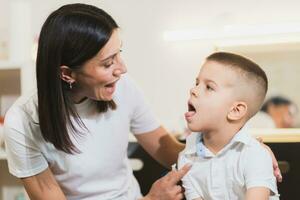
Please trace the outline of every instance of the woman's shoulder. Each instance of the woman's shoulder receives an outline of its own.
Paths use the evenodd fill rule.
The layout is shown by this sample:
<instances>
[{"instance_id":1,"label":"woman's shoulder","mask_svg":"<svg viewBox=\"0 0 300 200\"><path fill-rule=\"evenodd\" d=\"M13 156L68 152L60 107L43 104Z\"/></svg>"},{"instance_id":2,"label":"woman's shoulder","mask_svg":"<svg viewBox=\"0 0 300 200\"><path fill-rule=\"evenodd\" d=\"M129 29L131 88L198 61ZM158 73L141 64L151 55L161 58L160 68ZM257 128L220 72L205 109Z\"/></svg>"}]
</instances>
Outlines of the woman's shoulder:
<instances>
[{"instance_id":1,"label":"woman's shoulder","mask_svg":"<svg viewBox=\"0 0 300 200\"><path fill-rule=\"evenodd\" d=\"M38 123L38 106L37 91L35 90L31 90L31 91L19 97L8 110L6 114L5 115L5 121L9 121L11 117L12 118L14 119L23 118L27 118L27 120L31 120L36 123Z\"/></svg>"}]
</instances>

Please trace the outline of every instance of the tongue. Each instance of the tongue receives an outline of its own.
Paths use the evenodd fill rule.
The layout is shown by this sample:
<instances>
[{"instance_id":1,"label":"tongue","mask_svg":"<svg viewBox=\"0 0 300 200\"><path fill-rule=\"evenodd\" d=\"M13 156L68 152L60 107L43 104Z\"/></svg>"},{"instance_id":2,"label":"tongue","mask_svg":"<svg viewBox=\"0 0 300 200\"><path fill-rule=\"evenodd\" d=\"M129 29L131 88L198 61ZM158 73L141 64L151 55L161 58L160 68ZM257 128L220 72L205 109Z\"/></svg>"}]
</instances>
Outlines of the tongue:
<instances>
[{"instance_id":1,"label":"tongue","mask_svg":"<svg viewBox=\"0 0 300 200\"><path fill-rule=\"evenodd\" d=\"M185 113L185 117L191 117L197 112L193 111L190 111Z\"/></svg>"}]
</instances>

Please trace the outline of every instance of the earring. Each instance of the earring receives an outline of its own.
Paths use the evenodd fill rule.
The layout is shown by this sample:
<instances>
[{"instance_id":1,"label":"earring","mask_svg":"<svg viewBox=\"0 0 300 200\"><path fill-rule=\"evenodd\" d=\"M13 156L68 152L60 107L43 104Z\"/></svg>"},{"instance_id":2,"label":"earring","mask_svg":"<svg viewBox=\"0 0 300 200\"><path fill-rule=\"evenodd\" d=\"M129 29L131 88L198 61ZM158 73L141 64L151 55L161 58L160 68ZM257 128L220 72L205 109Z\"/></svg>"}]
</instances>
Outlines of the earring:
<instances>
[{"instance_id":1,"label":"earring","mask_svg":"<svg viewBox=\"0 0 300 200\"><path fill-rule=\"evenodd\" d=\"M72 85L72 82L69 82L69 87L71 91L73 87Z\"/></svg>"}]
</instances>

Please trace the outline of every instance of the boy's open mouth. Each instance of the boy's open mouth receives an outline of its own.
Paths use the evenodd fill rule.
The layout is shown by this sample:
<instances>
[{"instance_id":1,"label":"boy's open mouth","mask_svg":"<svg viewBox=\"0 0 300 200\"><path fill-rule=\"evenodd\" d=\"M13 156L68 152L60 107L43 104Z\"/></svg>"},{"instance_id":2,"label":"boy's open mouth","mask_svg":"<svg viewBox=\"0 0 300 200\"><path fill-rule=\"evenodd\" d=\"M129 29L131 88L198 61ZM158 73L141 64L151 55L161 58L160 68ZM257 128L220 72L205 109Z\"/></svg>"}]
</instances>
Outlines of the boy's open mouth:
<instances>
[{"instance_id":1,"label":"boy's open mouth","mask_svg":"<svg viewBox=\"0 0 300 200\"><path fill-rule=\"evenodd\" d=\"M190 111L194 111L195 112L196 111L194 106L189 102L188 105L188 109L189 113Z\"/></svg>"},{"instance_id":2,"label":"boy's open mouth","mask_svg":"<svg viewBox=\"0 0 300 200\"><path fill-rule=\"evenodd\" d=\"M185 117L188 123L189 122L190 122L192 117L196 114L196 110L192 103L189 101L188 104L188 112L185 113Z\"/></svg>"}]
</instances>

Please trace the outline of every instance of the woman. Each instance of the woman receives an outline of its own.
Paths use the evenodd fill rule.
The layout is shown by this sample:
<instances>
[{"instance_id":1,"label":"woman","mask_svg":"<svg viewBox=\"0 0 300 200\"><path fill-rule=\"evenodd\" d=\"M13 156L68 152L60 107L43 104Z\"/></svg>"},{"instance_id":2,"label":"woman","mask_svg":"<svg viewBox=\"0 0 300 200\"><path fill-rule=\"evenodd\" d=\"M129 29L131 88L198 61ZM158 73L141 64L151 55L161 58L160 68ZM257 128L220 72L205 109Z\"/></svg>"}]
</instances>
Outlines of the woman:
<instances>
[{"instance_id":1,"label":"woman","mask_svg":"<svg viewBox=\"0 0 300 200\"><path fill-rule=\"evenodd\" d=\"M82 4L70 4L62 7L52 13L45 22L40 33L36 67L37 77L37 91L20 98L6 114L5 125L5 132L9 169L12 174L21 179L31 199L57 199L79 199L83 200L102 199L183 199L181 187L175 185L187 171L189 167L171 173L154 183L148 195L142 198L138 184L133 175L127 156L128 135L130 131L134 133L140 145L157 160L167 167L176 162L178 153L183 149L183 145L175 141L157 122L146 104L140 92L129 77L125 74L127 70L120 56L121 44L117 23L106 12L94 6Z\"/></svg>"}]
</instances>

